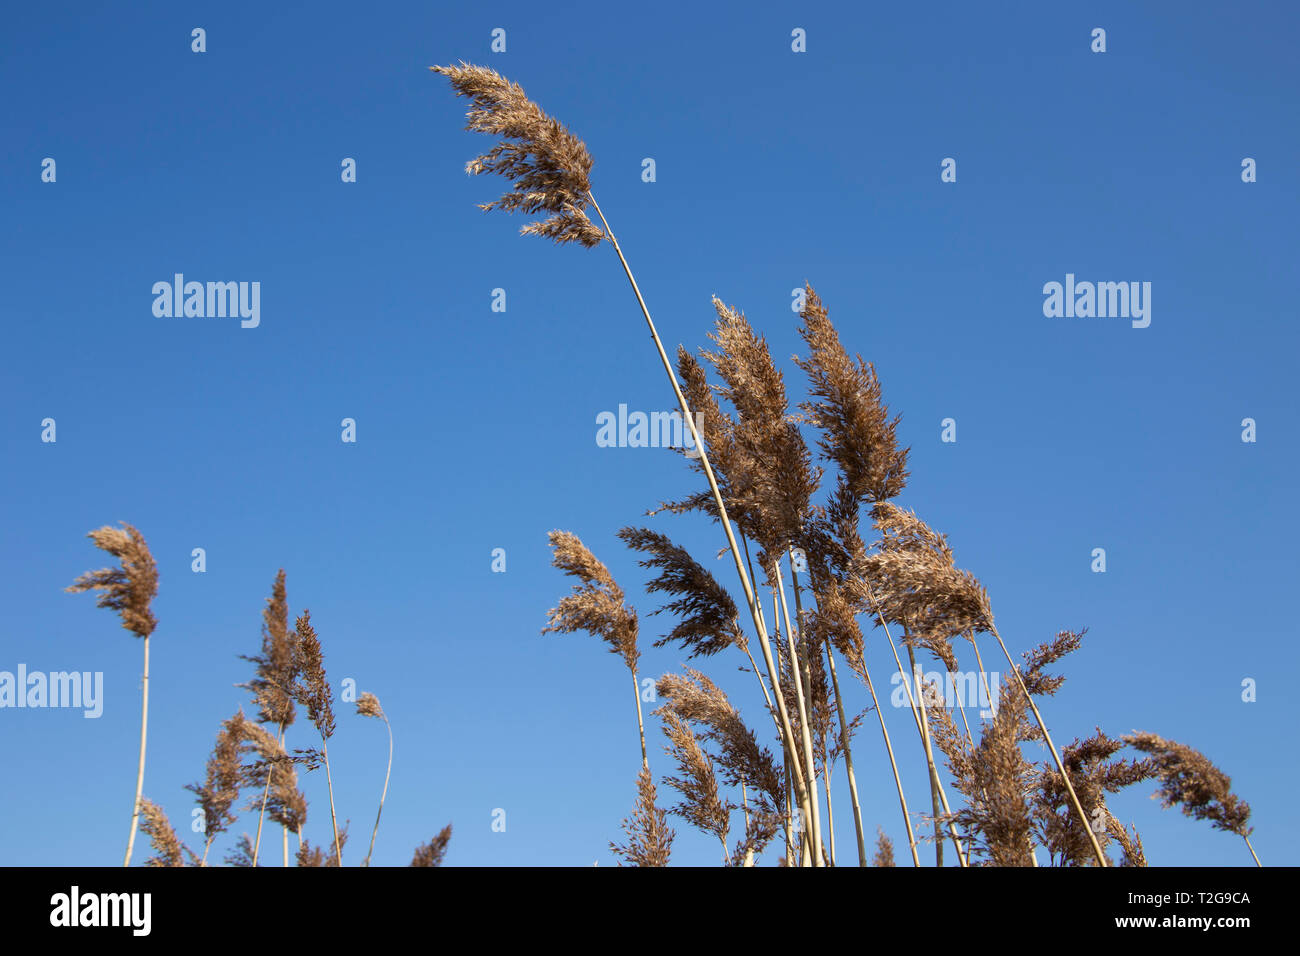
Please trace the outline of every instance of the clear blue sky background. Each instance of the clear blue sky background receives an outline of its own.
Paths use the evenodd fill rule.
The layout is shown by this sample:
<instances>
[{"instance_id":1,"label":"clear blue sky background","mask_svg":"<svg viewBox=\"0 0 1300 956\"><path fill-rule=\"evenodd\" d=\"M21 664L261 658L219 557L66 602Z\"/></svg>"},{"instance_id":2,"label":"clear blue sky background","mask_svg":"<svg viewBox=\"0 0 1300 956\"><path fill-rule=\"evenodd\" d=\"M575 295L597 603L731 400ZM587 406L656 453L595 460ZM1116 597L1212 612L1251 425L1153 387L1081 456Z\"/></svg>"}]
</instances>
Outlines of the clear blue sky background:
<instances>
[{"instance_id":1,"label":"clear blue sky background","mask_svg":"<svg viewBox=\"0 0 1300 956\"><path fill-rule=\"evenodd\" d=\"M1296 862L1295 588L1297 137L1296 11L1285 4L956 4L574 5L274 5L225 2L181 10L171 3L9 9L0 40L3 321L0 669L103 671L107 704L99 721L68 710L0 710L0 864L116 864L122 856L136 769L141 645L90 598L61 592L80 572L109 563L84 534L123 519L141 528L160 564L146 790L183 830L218 724L239 706L274 573L286 568L292 612L311 608L335 687L346 677L380 697L395 726L396 760L374 861L401 865L447 821L455 823L448 864L603 864L633 801L639 753L627 674L594 638L538 634L569 581L548 565L547 530L573 529L608 563L642 614L646 675L678 669L682 654L648 645L668 628L615 530L699 484L666 450L596 447L599 411L671 409L672 398L612 249L583 250L516 236L523 219L476 210L506 185L462 170L491 141L462 131L465 106L427 66L464 59L498 68L585 139L597 161L592 178L669 345L705 343L714 293L744 310L783 361L799 348L790 290L810 279L851 348L875 362L913 458L904 503L950 536L958 559L988 586L1002 632L1019 652L1068 627L1092 629L1045 714L1058 740L1144 728L1203 749L1254 807L1255 844L1266 864ZM351 864L362 856L385 772L385 730L341 703L332 756L340 816L352 820ZM1147 783L1112 802L1117 817L1138 824L1153 864L1249 864L1242 842L1152 803ZM178 272L192 279L260 281L262 323L153 317L151 285ZM1043 317L1041 286L1070 272L1082 279L1152 282L1152 323ZM857 743L866 818L906 846L879 734L866 722ZM732 582L719 533L701 518L651 518ZM914 806L929 803L907 712L889 709ZM708 664L756 728L766 726L748 677L727 657ZM678 822L677 862L714 863L717 845ZM308 777L310 840L329 832L323 772ZM840 851L851 847L847 791L836 789ZM893 667L876 631L868 657L882 684ZM940 183L942 158L958 160L958 183ZM1258 160L1258 183L1240 181L1242 157ZM488 52L494 27L507 29L507 53ZM357 159L358 183L340 182L342 158ZM57 159L57 184L40 182L42 158ZM340 442L342 418L358 421L358 443ZM940 442L942 418L957 419L958 442ZM1107 29L1108 52L1089 52L1095 26ZM653 768L669 770L652 720ZM207 53L190 52L193 27L207 29ZM1258 421L1258 443L1241 442L1242 418ZM57 444L39 440L44 417L57 419ZM207 549L207 573L190 572L194 547ZM790 52L793 28L807 30L807 53ZM642 158L657 160L657 183L641 182ZM1107 549L1107 573L1090 572L1095 547ZM1244 678L1258 681L1258 702L1240 700ZM495 287L507 289L507 312L490 311ZM507 573L490 571L496 547L507 549ZM493 809L507 810L506 833L491 831ZM289 741L310 743L301 719Z\"/></svg>"}]
</instances>

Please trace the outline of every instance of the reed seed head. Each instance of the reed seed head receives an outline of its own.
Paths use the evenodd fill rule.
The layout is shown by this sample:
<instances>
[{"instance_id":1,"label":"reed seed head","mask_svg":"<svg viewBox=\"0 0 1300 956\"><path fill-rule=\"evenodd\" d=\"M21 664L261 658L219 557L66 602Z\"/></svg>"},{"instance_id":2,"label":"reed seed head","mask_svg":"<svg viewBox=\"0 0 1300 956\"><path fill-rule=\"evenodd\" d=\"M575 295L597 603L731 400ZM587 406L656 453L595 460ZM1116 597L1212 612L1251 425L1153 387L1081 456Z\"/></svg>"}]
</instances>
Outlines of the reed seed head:
<instances>
[{"instance_id":1,"label":"reed seed head","mask_svg":"<svg viewBox=\"0 0 1300 956\"><path fill-rule=\"evenodd\" d=\"M467 164L468 174L498 173L512 182L513 188L500 198L479 207L485 210L496 208L533 215L542 212L553 213L548 218L525 225L520 233L540 235L558 243L577 242L591 249L606 236L588 217L585 208L590 198L592 159L584 142L527 97L522 87L489 68L462 63L458 66L434 66L429 69L448 77L457 95L471 99L466 130L502 137L499 143Z\"/></svg>"},{"instance_id":2,"label":"reed seed head","mask_svg":"<svg viewBox=\"0 0 1300 956\"><path fill-rule=\"evenodd\" d=\"M858 500L874 504L897 496L904 488L908 474L906 466L909 449L898 449L896 432L899 417L891 420L874 367L858 356L855 362L849 358L820 298L809 284L805 284L805 305L800 314L804 324L800 332L811 353L807 359L794 359L809 377L811 401L800 404L806 420L825 434L819 443L823 456L838 463L849 489Z\"/></svg>"},{"instance_id":3,"label":"reed seed head","mask_svg":"<svg viewBox=\"0 0 1300 956\"><path fill-rule=\"evenodd\" d=\"M296 621L297 640L294 645L294 669L293 698L308 711L308 718L326 740L334 734L335 720L332 708L332 692L326 676L321 644L311 623L309 610L305 610Z\"/></svg>"},{"instance_id":4,"label":"reed seed head","mask_svg":"<svg viewBox=\"0 0 1300 956\"><path fill-rule=\"evenodd\" d=\"M1251 811L1249 805L1231 792L1231 779L1214 765L1204 754L1192 748L1147 732L1137 732L1123 738L1128 744L1149 755L1155 774L1161 781L1159 795L1165 808L1179 805L1185 814L1196 819L1209 821L1215 828L1248 837L1253 830L1248 824Z\"/></svg>"},{"instance_id":5,"label":"reed seed head","mask_svg":"<svg viewBox=\"0 0 1300 956\"><path fill-rule=\"evenodd\" d=\"M145 865L152 867L181 867L185 865L185 855L194 856L180 841L161 807L146 798L141 797L140 802L141 819L140 828L143 833L148 836L155 855L146 860Z\"/></svg>"},{"instance_id":6,"label":"reed seed head","mask_svg":"<svg viewBox=\"0 0 1300 956\"><path fill-rule=\"evenodd\" d=\"M650 771L643 766L638 776L638 796L633 815L623 821L622 827L627 837L627 844L619 845L611 842L610 847L612 851L622 857L627 864L640 867L666 867L669 861L671 846L675 836L673 829L667 825L667 814L656 805L656 790Z\"/></svg>"},{"instance_id":7,"label":"reed seed head","mask_svg":"<svg viewBox=\"0 0 1300 956\"><path fill-rule=\"evenodd\" d=\"M369 692L363 692L357 699L357 713L361 715L375 718L386 719L385 715L378 699L375 695Z\"/></svg>"},{"instance_id":8,"label":"reed seed head","mask_svg":"<svg viewBox=\"0 0 1300 956\"><path fill-rule=\"evenodd\" d=\"M548 625L541 633L569 633L585 631L604 640L610 647L611 652L620 654L629 670L635 675L639 657L637 644L638 626L636 612L625 604L625 595L603 563L573 533L557 530L550 533L549 538L553 551L553 565L580 581L573 588L573 593L561 599L557 607L548 612Z\"/></svg>"},{"instance_id":9,"label":"reed seed head","mask_svg":"<svg viewBox=\"0 0 1300 956\"><path fill-rule=\"evenodd\" d=\"M121 530L106 525L87 534L97 547L120 559L120 567L87 572L79 577L66 591L76 593L92 590L104 591L97 600L97 606L117 611L121 617L122 626L142 638L148 638L156 627L157 622L151 610L151 603L157 592L158 584L157 568L146 542L136 528L124 522Z\"/></svg>"},{"instance_id":10,"label":"reed seed head","mask_svg":"<svg viewBox=\"0 0 1300 956\"><path fill-rule=\"evenodd\" d=\"M452 825L448 824L427 843L416 848L410 867L437 867L442 865L452 833Z\"/></svg>"},{"instance_id":11,"label":"reed seed head","mask_svg":"<svg viewBox=\"0 0 1300 956\"><path fill-rule=\"evenodd\" d=\"M640 567L658 569L661 573L647 584L648 593L662 592L677 597L653 614L670 611L683 619L669 634L654 643L657 648L676 640L691 651L688 657L710 656L732 646L743 648L748 641L739 623L737 606L725 588L683 548L673 543L667 536L646 528L625 527L617 534L629 547L651 557L639 562Z\"/></svg>"}]
</instances>

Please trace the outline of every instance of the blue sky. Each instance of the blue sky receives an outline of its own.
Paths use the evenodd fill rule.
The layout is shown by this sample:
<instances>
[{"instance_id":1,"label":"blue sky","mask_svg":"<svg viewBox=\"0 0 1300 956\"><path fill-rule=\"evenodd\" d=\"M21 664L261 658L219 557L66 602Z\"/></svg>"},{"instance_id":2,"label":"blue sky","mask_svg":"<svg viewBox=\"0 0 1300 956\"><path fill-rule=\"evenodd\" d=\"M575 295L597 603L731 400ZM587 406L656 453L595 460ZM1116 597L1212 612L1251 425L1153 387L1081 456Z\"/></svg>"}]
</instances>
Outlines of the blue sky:
<instances>
[{"instance_id":1,"label":"blue sky","mask_svg":"<svg viewBox=\"0 0 1300 956\"><path fill-rule=\"evenodd\" d=\"M1017 652L1068 628L1091 628L1062 692L1042 708L1056 739L1147 729L1204 750L1254 808L1255 846L1265 863L1295 863L1300 835L1291 807L1297 757L1290 696L1298 659L1286 594L1295 590L1297 127L1296 11L1277 4L930 5L901 10L847 4L574 6L561 15L529 5L141 5L9 10L2 36L1 249L5 285L0 670L104 672L105 712L0 709L0 864L113 864L121 860L136 770L140 644L90 598L62 593L79 573L108 563L84 534L125 519L142 529L160 565L145 791L183 831L216 729L238 707L275 570L286 568L292 613L311 608L331 678L377 693L393 723L397 753L374 862L405 865L415 846L453 822L449 865L612 865L608 844L632 806L640 753L625 670L594 638L538 633L569 582L548 565L547 530L572 529L608 564L641 613L645 675L679 669L682 653L649 645L668 628L617 528L645 522L688 545L730 585L720 534L700 518L640 517L646 509L698 487L680 458L662 449L597 447L600 411L671 409L673 399L612 249L583 250L516 235L523 220L474 208L503 192L503 180L465 177L463 164L491 141L462 131L465 105L427 66L466 60L497 68L585 139L596 161L592 181L669 346L705 344L713 293L744 310L784 363L792 396L802 389L791 289L811 280L849 347L875 363L911 457L912 478L901 501L950 537L958 560L989 588L1000 629ZM352 820L351 863L363 854L385 770L385 731L342 704L330 749L340 816ZM1152 803L1146 783L1111 802L1157 864L1249 864L1240 841ZM1043 316L1043 285L1069 273L1082 280L1151 282L1152 322ZM152 285L179 272L196 281L259 281L261 322L154 316ZM879 734L865 723L856 750L866 820L906 846ZM887 709L913 805L929 802L907 711ZM764 723L751 680L722 658L707 665L756 728ZM716 843L677 821L676 862L715 863ZM329 833L323 774L308 777L310 840ZM894 669L876 631L867 654L879 684ZM847 790L836 789L838 847L851 848ZM652 719L652 767L669 771ZM943 158L957 160L957 183L939 181ZM1107 30L1107 52L1090 52L1092 28ZM357 160L357 183L340 182L343 158ZM1257 160L1258 182L1242 183L1242 158ZM340 441L342 418L357 421L357 443ZM807 53L791 52L793 28L807 30ZM192 28L206 29L207 52L191 52ZM56 419L57 443L41 442L42 419ZM506 549L507 572L491 572L493 548ZM1107 572L1091 572L1093 548L1106 549ZM195 547L207 550L206 573L189 569ZM957 442L939 440L946 417L957 420ZM496 27L506 29L506 53L488 49ZM56 160L57 181L41 182L43 158ZM301 719L289 742L309 746Z\"/></svg>"}]
</instances>

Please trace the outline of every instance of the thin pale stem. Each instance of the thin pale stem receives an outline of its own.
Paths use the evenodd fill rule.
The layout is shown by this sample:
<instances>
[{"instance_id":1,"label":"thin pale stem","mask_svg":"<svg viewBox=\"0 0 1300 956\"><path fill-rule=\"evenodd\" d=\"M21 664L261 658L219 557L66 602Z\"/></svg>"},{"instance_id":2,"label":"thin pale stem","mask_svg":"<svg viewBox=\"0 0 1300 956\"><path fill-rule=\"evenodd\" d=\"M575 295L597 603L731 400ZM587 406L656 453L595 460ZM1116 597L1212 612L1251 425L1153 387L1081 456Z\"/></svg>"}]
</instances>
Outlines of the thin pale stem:
<instances>
[{"instance_id":1,"label":"thin pale stem","mask_svg":"<svg viewBox=\"0 0 1300 956\"><path fill-rule=\"evenodd\" d=\"M282 833L283 867L287 868L289 865L289 855L288 842L289 828L282 823L281 825ZM282 750L284 746L285 724L279 724L279 731L278 740Z\"/></svg>"},{"instance_id":2,"label":"thin pale stem","mask_svg":"<svg viewBox=\"0 0 1300 956\"><path fill-rule=\"evenodd\" d=\"M1248 837L1243 834L1243 838L1258 868L1263 866L1255 852Z\"/></svg>"},{"instance_id":3,"label":"thin pale stem","mask_svg":"<svg viewBox=\"0 0 1300 956\"><path fill-rule=\"evenodd\" d=\"M919 710L921 724L923 749L926 759L931 791L936 853L936 865L941 868L943 864L943 844L940 801L938 791L940 785L932 749L926 710L926 695L920 672L917 668L913 648L908 644L909 661L916 684L916 692L921 702Z\"/></svg>"},{"instance_id":4,"label":"thin pale stem","mask_svg":"<svg viewBox=\"0 0 1300 956\"><path fill-rule=\"evenodd\" d=\"M129 837L123 865L129 867L133 853L135 838L138 826L145 768L148 710L149 666L149 635L143 638L143 650L144 662L142 682L142 704L140 741L136 789Z\"/></svg>"},{"instance_id":5,"label":"thin pale stem","mask_svg":"<svg viewBox=\"0 0 1300 956\"><path fill-rule=\"evenodd\" d=\"M388 762L384 785L368 851L362 865L364 868L369 866L380 820L386 797L391 771L393 752L393 739L390 724L385 714L383 718L388 729L389 745L389 751Z\"/></svg>"},{"instance_id":6,"label":"thin pale stem","mask_svg":"<svg viewBox=\"0 0 1300 956\"><path fill-rule=\"evenodd\" d=\"M811 840L813 848L814 866L822 866L821 840L820 801L815 789L817 778L814 764L810 722L810 702L806 701L800 674L800 665L784 591L783 579L778 558L772 562L774 579L786 632L786 641L790 658L791 676L796 692L796 703L799 713L801 735L804 749L804 760L807 779L811 784L808 792L811 812Z\"/></svg>"},{"instance_id":7,"label":"thin pale stem","mask_svg":"<svg viewBox=\"0 0 1300 956\"><path fill-rule=\"evenodd\" d=\"M681 389L670 361L665 351L639 287L617 240L593 194L589 191L588 196L623 267L645 318L653 340L682 412L686 424L689 429L713 495L719 518L726 535L741 581L747 604L758 627L762 630L761 615L757 608L757 597L745 568L731 525L722 495L702 438L698 431L688 403Z\"/></svg>"},{"instance_id":8,"label":"thin pale stem","mask_svg":"<svg viewBox=\"0 0 1300 956\"><path fill-rule=\"evenodd\" d=\"M831 763L826 763L823 768L823 780L827 806L827 819L826 823L827 849L829 856L829 862L832 867L836 865L835 841L831 783L832 767Z\"/></svg>"},{"instance_id":9,"label":"thin pale stem","mask_svg":"<svg viewBox=\"0 0 1300 956\"><path fill-rule=\"evenodd\" d=\"M261 838L266 805L273 774L274 767L272 763L268 761L267 770L267 776L259 814L252 860L252 866L256 867L259 855Z\"/></svg>"},{"instance_id":10,"label":"thin pale stem","mask_svg":"<svg viewBox=\"0 0 1300 956\"><path fill-rule=\"evenodd\" d=\"M920 866L915 835L912 826L904 792L890 738L868 669L864 659L860 661L861 666L860 673L869 691L873 705L878 717L895 782L909 842L909 848L916 868Z\"/></svg>"},{"instance_id":11,"label":"thin pale stem","mask_svg":"<svg viewBox=\"0 0 1300 956\"><path fill-rule=\"evenodd\" d=\"M911 688L911 679L904 674L900 658L886 622L871 592L870 585L866 583L868 599L875 610L877 620L884 631L897 665L899 675L904 677L903 684L907 694L916 726L924 744L928 738L919 715L918 704ZM960 865L966 867L968 862L964 849L951 818L951 812L941 780L937 788L944 812L949 816L948 829L957 852Z\"/></svg>"},{"instance_id":12,"label":"thin pale stem","mask_svg":"<svg viewBox=\"0 0 1300 956\"><path fill-rule=\"evenodd\" d=\"M702 437L650 314L634 275L615 235L593 194L588 190L588 196L621 263L645 319L653 341L682 412L685 423L689 430L712 493L719 521L723 528L740 578L746 601L762 644L781 718L782 732L788 742L793 742L793 730L776 680L767 638L767 633L755 590L742 558L725 504ZM796 784L806 791L800 772L796 769Z\"/></svg>"},{"instance_id":13,"label":"thin pale stem","mask_svg":"<svg viewBox=\"0 0 1300 956\"><path fill-rule=\"evenodd\" d=\"M641 703L640 687L636 672L632 671L636 702L637 716L641 750L643 761L643 767L648 770L648 759Z\"/></svg>"},{"instance_id":14,"label":"thin pale stem","mask_svg":"<svg viewBox=\"0 0 1300 956\"><path fill-rule=\"evenodd\" d=\"M832 648L828 641L826 647L828 667L836 702L837 713L841 731L841 743L845 758L846 770L854 818L855 830L860 866L864 868L868 866L860 801L856 780L850 743L850 735L842 700Z\"/></svg>"},{"instance_id":15,"label":"thin pale stem","mask_svg":"<svg viewBox=\"0 0 1300 956\"><path fill-rule=\"evenodd\" d=\"M332 783L331 769L329 764L326 739L322 733L322 753L326 771L331 814L331 822L338 866L342 868L341 849L339 839Z\"/></svg>"}]
</instances>

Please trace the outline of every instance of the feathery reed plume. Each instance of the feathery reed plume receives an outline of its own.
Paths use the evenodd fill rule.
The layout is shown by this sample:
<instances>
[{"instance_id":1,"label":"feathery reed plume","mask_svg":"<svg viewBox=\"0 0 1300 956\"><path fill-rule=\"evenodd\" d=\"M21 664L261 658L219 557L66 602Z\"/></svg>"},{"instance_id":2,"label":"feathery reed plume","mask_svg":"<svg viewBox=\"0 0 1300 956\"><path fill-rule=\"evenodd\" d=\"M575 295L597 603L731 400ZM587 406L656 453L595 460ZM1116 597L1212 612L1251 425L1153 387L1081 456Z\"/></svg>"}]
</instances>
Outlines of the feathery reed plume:
<instances>
[{"instance_id":1,"label":"feathery reed plume","mask_svg":"<svg viewBox=\"0 0 1300 956\"><path fill-rule=\"evenodd\" d=\"M621 655L633 679L643 765L649 767L637 669L640 654L637 644L638 625L635 611L626 605L624 593L603 563L573 533L556 530L548 535L553 551L553 565L581 582L573 586L573 593L561 599L557 607L548 611L548 625L541 633L570 633L582 631L598 637L610 645L611 652Z\"/></svg>"},{"instance_id":2,"label":"feathery reed plume","mask_svg":"<svg viewBox=\"0 0 1300 956\"><path fill-rule=\"evenodd\" d=\"M234 867L255 867L253 838L249 834L243 833L234 847L223 858L226 865Z\"/></svg>"},{"instance_id":3,"label":"feathery reed plume","mask_svg":"<svg viewBox=\"0 0 1300 956\"><path fill-rule=\"evenodd\" d=\"M1107 814L1106 821L1107 830L1117 841L1121 846L1123 853L1120 866L1125 867L1147 867L1148 863L1145 856L1140 836L1135 825L1130 832L1111 815Z\"/></svg>"},{"instance_id":4,"label":"feathery reed plume","mask_svg":"<svg viewBox=\"0 0 1300 956\"><path fill-rule=\"evenodd\" d=\"M709 451L714 477L729 514L744 535L753 537L758 527L758 515L753 511L754 499L753 485L759 470L758 464L736 440L736 421L721 409L703 366L684 346L678 346L677 368L682 380L682 389L698 420L704 445ZM677 502L665 502L651 512L668 511L675 514L701 510L717 521L718 513L711 490L703 490ZM688 455L692 468L704 474L704 466L699 455ZM674 448L681 454L686 454L686 448Z\"/></svg>"},{"instance_id":5,"label":"feathery reed plume","mask_svg":"<svg viewBox=\"0 0 1300 956\"><path fill-rule=\"evenodd\" d=\"M645 528L624 527L617 535L632 549L652 556L639 562L640 567L659 569L661 573L646 585L648 593L663 592L678 597L652 614L670 611L683 619L669 634L654 643L658 648L676 640L691 651L688 658L713 655L731 646L745 647L747 639L739 624L737 606L721 584L683 548L674 544L667 536Z\"/></svg>"},{"instance_id":6,"label":"feathery reed plume","mask_svg":"<svg viewBox=\"0 0 1300 956\"><path fill-rule=\"evenodd\" d=\"M1061 756L1081 802L1094 818L1104 821L1106 834L1114 834L1105 796L1149 778L1156 772L1150 761L1114 760L1115 755L1125 746L1123 741L1110 738L1098 728L1094 736L1082 741L1076 740L1062 749ZM1038 775L1032 805L1039 841L1047 850L1057 865L1086 866L1095 863L1089 843L1070 807L1060 774L1050 766L1045 766ZM1119 840L1127 858L1132 856L1132 847L1121 825Z\"/></svg>"},{"instance_id":7,"label":"feathery reed plume","mask_svg":"<svg viewBox=\"0 0 1300 956\"><path fill-rule=\"evenodd\" d=\"M751 501L746 503L760 518L753 530L754 537L773 559L799 539L811 512L810 499L820 482L821 470L812 468L808 451L795 420L788 413L788 405L782 373L774 365L765 339L757 335L742 313L713 298L717 319L715 329L709 336L718 348L702 352L724 381L719 394L735 408L739 417L733 428L733 439L749 459L763 465L752 474Z\"/></svg>"},{"instance_id":8,"label":"feathery reed plume","mask_svg":"<svg viewBox=\"0 0 1300 956\"><path fill-rule=\"evenodd\" d=\"M327 741L335 731L335 720L332 708L332 692L326 676L321 645L310 620L310 612L306 609L296 620L297 639L294 644L294 668L295 676L292 695L295 701L306 709L309 719L317 729L322 741L321 755L326 771L331 813L331 822L334 834L335 858L341 861L342 840L337 822L332 785L332 776L328 758Z\"/></svg>"},{"instance_id":9,"label":"feathery reed plume","mask_svg":"<svg viewBox=\"0 0 1300 956\"><path fill-rule=\"evenodd\" d=\"M638 628L636 614L625 603L625 595L603 563L572 532L550 531L549 540L553 550L553 566L578 579L581 583L573 586L573 593L561 599L557 607L548 612L548 625L541 633L562 633L587 632L604 640L610 647L611 652L620 654L629 670L635 673L639 659L637 643Z\"/></svg>"},{"instance_id":10,"label":"feathery reed plume","mask_svg":"<svg viewBox=\"0 0 1300 956\"><path fill-rule=\"evenodd\" d=\"M145 865L152 867L185 867L185 855L189 856L191 860L197 862L197 858L178 838L161 807L142 797L140 803L143 818L140 829L149 838L156 855L146 860Z\"/></svg>"},{"instance_id":11,"label":"feathery reed plume","mask_svg":"<svg viewBox=\"0 0 1300 956\"><path fill-rule=\"evenodd\" d=\"M878 831L875 854L871 865L875 867L896 867L894 856L893 842L885 833L883 828L878 827Z\"/></svg>"},{"instance_id":12,"label":"feathery reed plume","mask_svg":"<svg viewBox=\"0 0 1300 956\"><path fill-rule=\"evenodd\" d=\"M525 225L520 233L547 237L559 244L576 241L589 248L599 245L605 234L590 221L585 210L591 185L590 177L593 161L584 143L527 97L522 87L488 68L462 63L458 66L433 66L429 70L447 76L458 96L466 96L474 103L467 115L466 130L502 137L502 141L466 165L467 174L496 173L512 181L513 188L499 199L479 206L485 210L497 208L533 215L543 211L554 214L544 220Z\"/></svg>"},{"instance_id":13,"label":"feathery reed plume","mask_svg":"<svg viewBox=\"0 0 1300 956\"><path fill-rule=\"evenodd\" d=\"M242 755L245 743L247 722L241 708L235 715L223 722L211 755L207 760L205 781L202 785L189 783L186 788L195 794L202 814L205 843L200 865L205 865L213 840L238 819L230 810L238 799L243 776L241 772Z\"/></svg>"},{"instance_id":14,"label":"feathery reed plume","mask_svg":"<svg viewBox=\"0 0 1300 956\"><path fill-rule=\"evenodd\" d=\"M143 537L137 529L123 521L121 530L106 525L87 534L97 547L119 559L121 567L97 570L82 575L65 591L75 593L96 590L104 592L98 597L97 606L117 611L121 618L122 626L143 640L142 712L137 782L129 836L123 866L130 865L139 818L145 765L148 713L149 641L157 623L151 609L151 603L158 590L158 574L155 562Z\"/></svg>"},{"instance_id":15,"label":"feathery reed plume","mask_svg":"<svg viewBox=\"0 0 1300 956\"><path fill-rule=\"evenodd\" d=\"M250 690L259 709L258 722L278 725L281 733L294 722L296 712L292 690L295 674L294 634L288 626L288 608L285 583L285 573L282 568L276 576L271 597L266 600L267 607L263 610L262 649L260 655L241 655L242 659L256 664L256 677L237 686Z\"/></svg>"},{"instance_id":16,"label":"feathery reed plume","mask_svg":"<svg viewBox=\"0 0 1300 956\"><path fill-rule=\"evenodd\" d=\"M1249 839L1254 827L1248 826L1251 806L1231 792L1231 779L1219 769L1202 753L1190 747L1147 732L1137 732L1123 737L1125 741L1139 751L1149 754L1153 772L1162 781L1158 793L1165 809L1178 804L1186 816L1210 822L1214 828L1240 835L1246 843L1257 865L1261 865Z\"/></svg>"},{"instance_id":17,"label":"feathery reed plume","mask_svg":"<svg viewBox=\"0 0 1300 956\"><path fill-rule=\"evenodd\" d=\"M391 725L378 700L372 693L364 692L357 699L357 714L364 716L382 719L386 726L388 732L389 746L389 755L384 785L368 851L362 865L368 868L383 808L391 772L393 749L393 741L391 729Z\"/></svg>"},{"instance_id":18,"label":"feathery reed plume","mask_svg":"<svg viewBox=\"0 0 1300 956\"><path fill-rule=\"evenodd\" d=\"M783 816L773 812L758 810L748 816L745 825L745 832L732 851L728 859L728 865L734 867L753 867L755 859L766 847L783 827Z\"/></svg>"},{"instance_id":19,"label":"feathery reed plume","mask_svg":"<svg viewBox=\"0 0 1300 956\"><path fill-rule=\"evenodd\" d=\"M1009 683L1002 688L1001 698L993 720L983 728L980 743L973 749L955 725L946 708L936 702L929 705L928 713L934 730L933 741L946 758L954 779L954 787L967 797L967 806L949 816L966 834L972 854L981 854L987 864L997 866L1032 866L1030 809L1025 796L1034 781L1034 768L1025 760L1020 745L1029 732L1025 719L1026 699L1019 685Z\"/></svg>"},{"instance_id":20,"label":"feathery reed plume","mask_svg":"<svg viewBox=\"0 0 1300 956\"><path fill-rule=\"evenodd\" d=\"M721 798L713 764L687 723L670 709L662 708L657 711L663 722L663 731L670 744L664 749L675 760L682 777L665 777L663 782L680 793L685 799L669 810L671 814L681 817L702 831L716 837L722 845L724 865L729 859L727 839L730 828L730 815L735 806Z\"/></svg>"},{"instance_id":21,"label":"feathery reed plume","mask_svg":"<svg viewBox=\"0 0 1300 956\"><path fill-rule=\"evenodd\" d=\"M277 724L279 741L283 744L286 729L294 722L296 713L292 690L296 674L294 644L297 636L289 627L289 617L284 570L280 569L273 584L272 594L263 611L262 644L261 655L240 655L257 666L256 678L239 686L252 691L259 710L259 722ZM259 813L258 836L255 846L255 857L260 848L261 816L265 815L270 783L269 778ZM288 829L282 827L282 850L284 866L288 866Z\"/></svg>"},{"instance_id":22,"label":"feathery reed plume","mask_svg":"<svg viewBox=\"0 0 1300 956\"><path fill-rule=\"evenodd\" d=\"M716 763L722 770L723 781L730 786L746 786L753 797L758 811L777 812L784 802L784 784L771 752L759 744L754 734L744 723L739 713L726 696L706 675L688 667L685 676L666 674L656 684L657 695L665 700L659 711L670 711L682 720L702 725L702 738L717 746Z\"/></svg>"},{"instance_id":23,"label":"feathery reed plume","mask_svg":"<svg viewBox=\"0 0 1300 956\"><path fill-rule=\"evenodd\" d=\"M674 830L667 825L667 813L656 806L656 789L647 766L642 766L637 780L638 798L632 817L624 820L622 826L627 838L626 846L610 843L611 850L623 858L629 865L641 867L666 867L669 861L671 845L675 836Z\"/></svg>"},{"instance_id":24,"label":"feathery reed plume","mask_svg":"<svg viewBox=\"0 0 1300 956\"><path fill-rule=\"evenodd\" d=\"M452 833L452 825L448 824L427 843L416 848L410 867L437 867L442 865Z\"/></svg>"},{"instance_id":25,"label":"feathery reed plume","mask_svg":"<svg viewBox=\"0 0 1300 956\"><path fill-rule=\"evenodd\" d=\"M277 766L269 797L266 803L266 813L269 819L281 825L285 833L291 832L300 833L307 820L307 801L298 786L294 762L291 758L287 763Z\"/></svg>"},{"instance_id":26,"label":"feathery reed plume","mask_svg":"<svg viewBox=\"0 0 1300 956\"><path fill-rule=\"evenodd\" d=\"M857 356L856 365L848 356L822 302L810 284L805 284L805 308L799 313L805 325L799 330L811 353L807 359L794 358L797 365L807 373L810 383L809 393L817 400L800 404L807 421L822 430L825 436L819 443L824 458L839 463L848 491L859 501L875 503L896 497L906 484L908 449L898 450L896 434L899 417L890 420L874 365Z\"/></svg>"},{"instance_id":27,"label":"feathery reed plume","mask_svg":"<svg viewBox=\"0 0 1300 956\"><path fill-rule=\"evenodd\" d=\"M883 501L872 507L874 522L882 536L876 545L877 551L863 562L863 570L883 618L906 628L904 642L910 647L922 647L931 651L951 671L959 669L951 645L952 638L968 631L989 631L988 597L972 573L957 569L945 535L937 533L913 513Z\"/></svg>"},{"instance_id":28,"label":"feathery reed plume","mask_svg":"<svg viewBox=\"0 0 1300 956\"><path fill-rule=\"evenodd\" d=\"M341 847L346 845L348 834L348 828L346 824L337 830L336 841L340 851L333 854L327 854L327 847L314 846L307 840L302 841L297 851L297 865L301 867L341 867Z\"/></svg>"}]
</instances>

